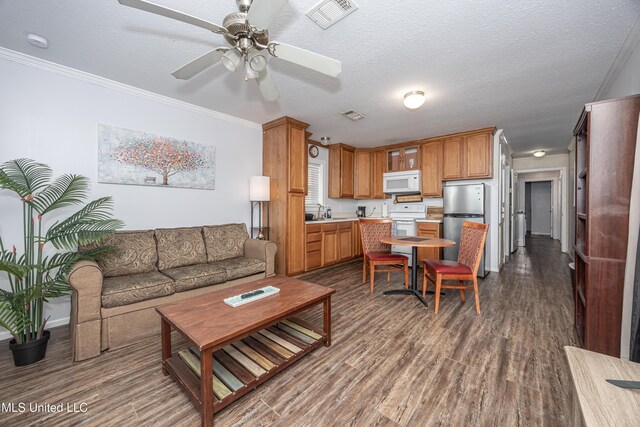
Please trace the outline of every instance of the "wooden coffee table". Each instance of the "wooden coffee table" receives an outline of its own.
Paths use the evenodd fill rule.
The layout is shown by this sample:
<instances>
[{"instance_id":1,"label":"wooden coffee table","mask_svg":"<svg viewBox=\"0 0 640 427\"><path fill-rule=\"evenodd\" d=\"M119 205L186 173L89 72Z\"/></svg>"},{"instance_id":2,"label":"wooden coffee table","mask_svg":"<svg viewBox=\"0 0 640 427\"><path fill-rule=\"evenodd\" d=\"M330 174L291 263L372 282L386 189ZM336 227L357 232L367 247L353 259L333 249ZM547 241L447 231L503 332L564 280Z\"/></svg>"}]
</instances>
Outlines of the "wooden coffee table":
<instances>
[{"instance_id":1,"label":"wooden coffee table","mask_svg":"<svg viewBox=\"0 0 640 427\"><path fill-rule=\"evenodd\" d=\"M163 373L173 377L200 412L202 426L212 426L214 414L292 364L311 351L323 344L327 347L331 345L331 296L336 290L296 279L281 277L274 277L240 285L155 308L161 316ZM225 298L254 290L269 285L279 288L280 293L233 308L224 303ZM292 316L321 303L324 307L324 322L322 330ZM193 346L189 349L172 354L171 327L183 335Z\"/></svg>"}]
</instances>

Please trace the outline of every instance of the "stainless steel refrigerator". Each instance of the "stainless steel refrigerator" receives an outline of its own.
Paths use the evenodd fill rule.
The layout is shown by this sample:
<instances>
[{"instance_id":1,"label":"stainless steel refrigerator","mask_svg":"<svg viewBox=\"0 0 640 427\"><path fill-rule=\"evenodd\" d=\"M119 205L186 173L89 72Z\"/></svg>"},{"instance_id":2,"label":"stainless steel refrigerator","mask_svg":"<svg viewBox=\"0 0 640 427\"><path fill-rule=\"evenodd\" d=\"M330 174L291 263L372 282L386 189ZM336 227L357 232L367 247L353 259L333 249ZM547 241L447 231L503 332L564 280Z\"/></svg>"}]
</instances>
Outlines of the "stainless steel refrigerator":
<instances>
[{"instance_id":1,"label":"stainless steel refrigerator","mask_svg":"<svg viewBox=\"0 0 640 427\"><path fill-rule=\"evenodd\" d=\"M461 235L462 225L465 221L481 223L486 223L487 187L483 184L470 184L466 185L453 185L444 187L444 203L443 210L444 216L443 223L443 238L456 241L456 246L450 247L443 248L443 256L445 260L457 261ZM485 262L486 244L484 250L478 271L478 277L485 277L488 273L485 268Z\"/></svg>"}]
</instances>

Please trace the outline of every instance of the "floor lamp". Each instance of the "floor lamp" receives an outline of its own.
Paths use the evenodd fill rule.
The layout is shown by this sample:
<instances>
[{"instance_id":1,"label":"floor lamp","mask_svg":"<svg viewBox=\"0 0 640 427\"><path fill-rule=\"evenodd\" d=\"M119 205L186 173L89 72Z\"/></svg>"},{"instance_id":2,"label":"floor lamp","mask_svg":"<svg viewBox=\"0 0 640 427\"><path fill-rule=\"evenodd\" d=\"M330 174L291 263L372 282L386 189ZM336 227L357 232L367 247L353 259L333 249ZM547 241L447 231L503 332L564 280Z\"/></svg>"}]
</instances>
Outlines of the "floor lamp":
<instances>
[{"instance_id":1,"label":"floor lamp","mask_svg":"<svg viewBox=\"0 0 640 427\"><path fill-rule=\"evenodd\" d=\"M251 206L251 238L253 238L256 231L258 232L257 238L269 240L269 212L270 190L270 178L267 176L252 176L250 179L250 188L249 195ZM257 210L258 214L258 218L257 227L254 223L255 211ZM263 217L263 207L266 214Z\"/></svg>"}]
</instances>

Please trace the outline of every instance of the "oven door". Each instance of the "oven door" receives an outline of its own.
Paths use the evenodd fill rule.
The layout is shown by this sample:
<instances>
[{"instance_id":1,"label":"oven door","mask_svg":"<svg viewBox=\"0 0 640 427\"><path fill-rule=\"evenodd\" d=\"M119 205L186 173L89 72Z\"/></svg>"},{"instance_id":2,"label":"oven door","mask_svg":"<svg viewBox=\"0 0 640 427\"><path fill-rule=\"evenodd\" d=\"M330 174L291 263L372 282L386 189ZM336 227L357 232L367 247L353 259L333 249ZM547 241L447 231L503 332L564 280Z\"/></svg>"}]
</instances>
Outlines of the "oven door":
<instances>
[{"instance_id":1,"label":"oven door","mask_svg":"<svg viewBox=\"0 0 640 427\"><path fill-rule=\"evenodd\" d=\"M417 236L417 226L415 220L411 219L393 219L393 235L398 237L413 236ZM408 246L392 245L392 253L396 253L404 255L409 258L409 266L411 266L411 261L412 247Z\"/></svg>"}]
</instances>

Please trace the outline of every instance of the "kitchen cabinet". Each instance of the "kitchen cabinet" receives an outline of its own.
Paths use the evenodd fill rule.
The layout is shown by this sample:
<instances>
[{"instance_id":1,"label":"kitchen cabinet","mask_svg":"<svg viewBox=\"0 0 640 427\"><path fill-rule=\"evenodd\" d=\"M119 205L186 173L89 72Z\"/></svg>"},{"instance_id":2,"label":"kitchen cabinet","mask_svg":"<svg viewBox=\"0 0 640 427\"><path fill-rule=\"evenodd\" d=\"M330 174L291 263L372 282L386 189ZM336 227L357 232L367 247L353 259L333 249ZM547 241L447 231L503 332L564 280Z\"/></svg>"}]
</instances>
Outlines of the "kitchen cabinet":
<instances>
[{"instance_id":1,"label":"kitchen cabinet","mask_svg":"<svg viewBox=\"0 0 640 427\"><path fill-rule=\"evenodd\" d=\"M463 162L463 155L464 137L454 137L452 138L448 138L443 141L443 179L447 180L454 179L461 179L464 177Z\"/></svg>"},{"instance_id":2,"label":"kitchen cabinet","mask_svg":"<svg viewBox=\"0 0 640 427\"><path fill-rule=\"evenodd\" d=\"M339 260L342 261L349 259L353 257L353 226L351 222L342 222L337 224L338 228L338 232L337 239L339 249L338 254Z\"/></svg>"},{"instance_id":3,"label":"kitchen cabinet","mask_svg":"<svg viewBox=\"0 0 640 427\"><path fill-rule=\"evenodd\" d=\"M307 194L308 161L307 150L307 139L304 128L290 126L288 130L289 134L289 192L294 192Z\"/></svg>"},{"instance_id":4,"label":"kitchen cabinet","mask_svg":"<svg viewBox=\"0 0 640 427\"><path fill-rule=\"evenodd\" d=\"M420 168L419 159L419 148L417 147L411 147L392 149L386 151L387 161L387 172L394 172L408 170L415 170Z\"/></svg>"},{"instance_id":5,"label":"kitchen cabinet","mask_svg":"<svg viewBox=\"0 0 640 427\"><path fill-rule=\"evenodd\" d=\"M307 189L307 137L306 132L307 124L289 117L283 117L263 124L263 150L262 175L270 177L270 240L275 242L279 248L276 254L276 274L293 275L305 271L305 241L304 200Z\"/></svg>"},{"instance_id":6,"label":"kitchen cabinet","mask_svg":"<svg viewBox=\"0 0 640 427\"><path fill-rule=\"evenodd\" d=\"M287 274L294 275L305 271L305 197L304 193L289 193L288 198L288 205L287 222L288 226L287 231L287 243L286 247L287 255Z\"/></svg>"},{"instance_id":7,"label":"kitchen cabinet","mask_svg":"<svg viewBox=\"0 0 640 427\"><path fill-rule=\"evenodd\" d=\"M310 270L321 267L322 263L322 239L321 224L308 224L306 227L306 253L305 270Z\"/></svg>"},{"instance_id":8,"label":"kitchen cabinet","mask_svg":"<svg viewBox=\"0 0 640 427\"><path fill-rule=\"evenodd\" d=\"M434 141L423 144L421 148L421 162L422 196L427 197L442 197L443 165L443 141Z\"/></svg>"},{"instance_id":9,"label":"kitchen cabinet","mask_svg":"<svg viewBox=\"0 0 640 427\"><path fill-rule=\"evenodd\" d=\"M363 150L355 150L355 160L354 183L354 199L372 199L372 162L373 156L371 151Z\"/></svg>"},{"instance_id":10,"label":"kitchen cabinet","mask_svg":"<svg viewBox=\"0 0 640 427\"><path fill-rule=\"evenodd\" d=\"M372 166L371 171L372 177L371 181L372 191L372 198L377 199L383 199L388 197L383 191L383 176L386 170L386 164L385 160L386 152L383 150L376 150L371 153L372 161Z\"/></svg>"},{"instance_id":11,"label":"kitchen cabinet","mask_svg":"<svg viewBox=\"0 0 640 427\"><path fill-rule=\"evenodd\" d=\"M417 223L418 233L418 237L441 238L441 230L442 228L440 223L420 222ZM442 259L442 252L441 248L418 248L418 259L420 263L425 259L435 259L437 260Z\"/></svg>"},{"instance_id":12,"label":"kitchen cabinet","mask_svg":"<svg viewBox=\"0 0 640 427\"><path fill-rule=\"evenodd\" d=\"M466 135L447 138L443 140L443 180L475 179L488 178L492 178L492 142L493 128L492 130Z\"/></svg>"},{"instance_id":13,"label":"kitchen cabinet","mask_svg":"<svg viewBox=\"0 0 640 427\"><path fill-rule=\"evenodd\" d=\"M329 157L328 198L354 198L354 166L355 148L342 144L334 144L329 147Z\"/></svg>"},{"instance_id":14,"label":"kitchen cabinet","mask_svg":"<svg viewBox=\"0 0 640 427\"><path fill-rule=\"evenodd\" d=\"M322 261L322 266L330 265L338 261L338 246L337 227L337 223L333 223L331 224L322 224L322 250L323 254Z\"/></svg>"},{"instance_id":15,"label":"kitchen cabinet","mask_svg":"<svg viewBox=\"0 0 640 427\"><path fill-rule=\"evenodd\" d=\"M353 240L354 254L353 252L354 257L359 257L363 255L363 251L361 237L359 222L360 221L354 221L353 223L352 221L353 233Z\"/></svg>"}]
</instances>

